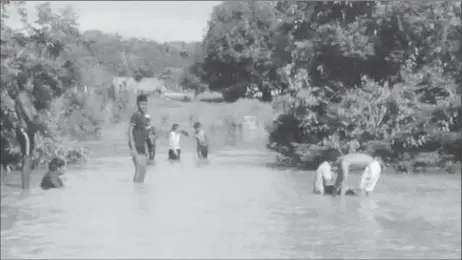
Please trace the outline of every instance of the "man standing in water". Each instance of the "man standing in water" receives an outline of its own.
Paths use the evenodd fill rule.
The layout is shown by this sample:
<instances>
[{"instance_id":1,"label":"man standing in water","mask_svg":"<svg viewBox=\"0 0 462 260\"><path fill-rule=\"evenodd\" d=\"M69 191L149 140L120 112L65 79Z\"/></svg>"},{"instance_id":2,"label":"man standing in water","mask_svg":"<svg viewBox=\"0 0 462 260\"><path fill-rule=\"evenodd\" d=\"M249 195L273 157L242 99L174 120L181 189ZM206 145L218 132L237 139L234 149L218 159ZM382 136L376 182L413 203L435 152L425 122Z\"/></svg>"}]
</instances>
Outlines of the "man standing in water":
<instances>
[{"instance_id":1,"label":"man standing in water","mask_svg":"<svg viewBox=\"0 0 462 260\"><path fill-rule=\"evenodd\" d=\"M30 163L35 147L35 136L39 129L39 127L43 127L40 123L38 114L28 95L25 90L20 91L14 90L9 94L15 101L15 111L19 122L16 128L16 139L20 145L22 156L22 161L21 184L22 189L28 189L30 185L30 174L31 168Z\"/></svg>"},{"instance_id":2,"label":"man standing in water","mask_svg":"<svg viewBox=\"0 0 462 260\"><path fill-rule=\"evenodd\" d=\"M361 183L361 189L367 193L371 192L379 178L381 169L379 166L377 169L377 163L380 167L380 163L374 158L368 155L361 153L354 153L339 157L337 160L337 164L339 165L339 173L335 182L334 189L333 196L336 196L338 191L340 191L341 196L344 196L347 189L345 183L347 179L349 174L349 170L351 166L360 167L364 167L365 169ZM367 188L365 184L366 181L370 183Z\"/></svg>"},{"instance_id":3,"label":"man standing in water","mask_svg":"<svg viewBox=\"0 0 462 260\"><path fill-rule=\"evenodd\" d=\"M129 125L128 130L129 146L135 168L135 172L133 181L136 183L140 183L144 182L146 170L147 159L148 153L147 154L146 144L148 136L148 132L146 129L146 119L145 115L147 112L147 105L148 103L146 94L139 94L136 101L138 110L132 114Z\"/></svg>"}]
</instances>

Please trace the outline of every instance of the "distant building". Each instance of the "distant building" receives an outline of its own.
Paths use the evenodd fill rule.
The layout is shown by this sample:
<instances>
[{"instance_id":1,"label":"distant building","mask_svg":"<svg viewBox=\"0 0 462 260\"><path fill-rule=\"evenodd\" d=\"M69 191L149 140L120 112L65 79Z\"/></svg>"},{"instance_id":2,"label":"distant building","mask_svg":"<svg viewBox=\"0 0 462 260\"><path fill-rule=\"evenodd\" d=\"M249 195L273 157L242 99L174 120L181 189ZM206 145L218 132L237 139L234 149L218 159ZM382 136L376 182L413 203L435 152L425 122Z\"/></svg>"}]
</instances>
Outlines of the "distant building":
<instances>
[{"instance_id":1,"label":"distant building","mask_svg":"<svg viewBox=\"0 0 462 260\"><path fill-rule=\"evenodd\" d=\"M145 93L155 93L159 95L163 95L167 90L166 86L164 81L157 78L151 77L149 78L142 78L137 84L137 91L142 91Z\"/></svg>"},{"instance_id":2,"label":"distant building","mask_svg":"<svg viewBox=\"0 0 462 260\"><path fill-rule=\"evenodd\" d=\"M114 89L117 92L121 90L126 90L133 91L133 93L139 93L141 92L149 94L154 93L161 95L165 93L167 89L166 89L164 81L157 78L150 77L148 78L142 78L138 83L131 77L115 77L113 80L113 85Z\"/></svg>"},{"instance_id":3,"label":"distant building","mask_svg":"<svg viewBox=\"0 0 462 260\"><path fill-rule=\"evenodd\" d=\"M114 77L113 81L113 85L116 90L120 90L124 89L131 90L135 92L137 91L137 82L131 77Z\"/></svg>"}]
</instances>

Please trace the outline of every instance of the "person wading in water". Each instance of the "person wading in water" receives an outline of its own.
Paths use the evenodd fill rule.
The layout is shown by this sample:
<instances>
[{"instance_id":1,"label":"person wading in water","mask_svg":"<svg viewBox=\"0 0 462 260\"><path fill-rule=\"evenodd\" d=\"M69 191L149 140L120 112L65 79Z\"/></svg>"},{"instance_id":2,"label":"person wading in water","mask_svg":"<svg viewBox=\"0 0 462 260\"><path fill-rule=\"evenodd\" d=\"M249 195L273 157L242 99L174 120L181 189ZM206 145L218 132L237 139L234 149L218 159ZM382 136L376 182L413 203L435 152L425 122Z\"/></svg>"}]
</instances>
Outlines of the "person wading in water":
<instances>
[{"instance_id":1,"label":"person wading in water","mask_svg":"<svg viewBox=\"0 0 462 260\"><path fill-rule=\"evenodd\" d=\"M156 153L156 143L157 135L155 127L151 124L151 118L149 114L145 114L146 122L147 140L147 144L149 156L149 159L148 164L150 165L154 164L155 157Z\"/></svg>"},{"instance_id":2,"label":"person wading in water","mask_svg":"<svg viewBox=\"0 0 462 260\"><path fill-rule=\"evenodd\" d=\"M10 95L15 102L15 110L19 124L16 127L16 138L20 144L22 164L21 177L21 189L28 189L30 186L31 156L33 155L35 147L35 139L36 133L40 130L44 131L44 125L40 123L40 118L33 104L29 95L26 91L18 91L17 89L10 91Z\"/></svg>"},{"instance_id":3,"label":"person wading in water","mask_svg":"<svg viewBox=\"0 0 462 260\"><path fill-rule=\"evenodd\" d=\"M64 169L65 163L62 159L55 157L49 162L48 167L48 172L43 176L41 184L41 188L45 190L56 188L60 188L64 187L62 180L61 181L60 176L64 174Z\"/></svg>"},{"instance_id":4,"label":"person wading in water","mask_svg":"<svg viewBox=\"0 0 462 260\"><path fill-rule=\"evenodd\" d=\"M377 159L370 156L366 154L360 153L350 153L352 154L345 155L338 158L336 163L339 165L339 173L337 177L335 182L333 196L336 196L339 191L341 196L345 195L346 188L345 184L349 175L349 171L351 166L358 167L365 167L362 178L360 186L362 192L368 194L374 189L377 182L380 176L381 168L380 163Z\"/></svg>"},{"instance_id":5,"label":"person wading in water","mask_svg":"<svg viewBox=\"0 0 462 260\"><path fill-rule=\"evenodd\" d=\"M131 154L135 168L135 172L133 181L136 183L142 183L144 182L147 164L147 160L148 152L146 148L146 144L148 136L148 132L146 128L146 117L148 100L146 94L141 94L137 96L136 104L137 102L137 111L132 114L129 125L128 130L129 146Z\"/></svg>"},{"instance_id":6,"label":"person wading in water","mask_svg":"<svg viewBox=\"0 0 462 260\"><path fill-rule=\"evenodd\" d=\"M330 162L326 161L319 165L316 171L315 179L313 184L314 193L322 195L326 194L335 195L334 192L337 194L341 194L341 190L336 190L334 184L336 179L333 172L332 167ZM349 195L352 196L357 195L356 192L351 189L345 188L345 195Z\"/></svg>"},{"instance_id":7,"label":"person wading in water","mask_svg":"<svg viewBox=\"0 0 462 260\"><path fill-rule=\"evenodd\" d=\"M204 160L206 161L208 158L209 148L209 144L208 137L203 128L201 123L197 121L194 125L194 132L197 145L196 149L198 158L199 161Z\"/></svg>"}]
</instances>

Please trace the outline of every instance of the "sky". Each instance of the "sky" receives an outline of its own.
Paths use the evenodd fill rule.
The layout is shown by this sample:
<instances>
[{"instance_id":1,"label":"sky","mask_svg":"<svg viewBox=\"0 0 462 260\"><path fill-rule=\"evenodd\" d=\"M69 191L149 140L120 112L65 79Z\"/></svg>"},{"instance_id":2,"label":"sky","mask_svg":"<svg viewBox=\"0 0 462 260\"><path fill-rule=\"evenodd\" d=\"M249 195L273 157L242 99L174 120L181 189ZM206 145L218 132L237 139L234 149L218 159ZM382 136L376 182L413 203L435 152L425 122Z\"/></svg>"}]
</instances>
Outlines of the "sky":
<instances>
[{"instance_id":1,"label":"sky","mask_svg":"<svg viewBox=\"0 0 462 260\"><path fill-rule=\"evenodd\" d=\"M97 29L109 33L117 33L125 37L134 37L155 40L159 42L174 41L201 41L205 33L207 22L214 6L218 5L222 1L57 1L51 3L52 9L57 11L67 5L71 5L78 16L81 30ZM33 21L37 18L34 8L37 3L46 1L33 1L25 3L29 16L29 21ZM15 28L20 27L19 16L13 13L7 23L9 25Z\"/></svg>"}]
</instances>

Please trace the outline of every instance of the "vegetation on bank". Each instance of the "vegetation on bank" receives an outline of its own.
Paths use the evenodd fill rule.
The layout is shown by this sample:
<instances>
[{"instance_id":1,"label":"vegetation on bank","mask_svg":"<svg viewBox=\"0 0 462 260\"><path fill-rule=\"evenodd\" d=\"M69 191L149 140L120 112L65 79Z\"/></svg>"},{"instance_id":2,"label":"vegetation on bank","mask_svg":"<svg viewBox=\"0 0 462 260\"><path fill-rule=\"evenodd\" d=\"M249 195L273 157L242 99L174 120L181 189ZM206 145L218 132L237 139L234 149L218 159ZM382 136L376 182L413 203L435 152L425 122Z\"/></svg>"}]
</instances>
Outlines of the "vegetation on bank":
<instances>
[{"instance_id":1,"label":"vegetation on bank","mask_svg":"<svg viewBox=\"0 0 462 260\"><path fill-rule=\"evenodd\" d=\"M66 158L68 162L77 162L85 158L85 149L70 140L98 137L102 127L126 119L135 106L135 99L133 91L112 85L114 77L130 76L139 81L144 77L159 77L172 89L178 88L179 71L193 63L190 55L199 45L195 43L190 44L178 42L161 44L154 41L135 39L125 39L118 35L107 34L99 31L91 31L79 32L78 18L70 7L56 12L52 10L49 3L38 3L36 7L38 21L29 21L22 1L1 1L1 6L1 118L1 144L2 164L14 164L20 161L20 152L15 131L18 121L14 107L15 101L11 94L16 91L25 91L31 105L36 107L47 134L38 135L37 140L38 145L34 155L35 165L45 161L51 156L57 155ZM4 22L12 12L18 12L22 22L22 29L13 29Z\"/></svg>"},{"instance_id":2,"label":"vegetation on bank","mask_svg":"<svg viewBox=\"0 0 462 260\"><path fill-rule=\"evenodd\" d=\"M170 89L193 90L200 100L211 102L234 102L244 97L272 104L274 117L264 115L270 133L268 147L284 156L293 163L314 167L323 159L354 151L364 151L380 157L387 163L399 170L411 172L428 167L442 167L452 172L461 159L460 113L461 109L461 2L354 2L230 1L219 4L212 12L204 40L200 43L159 43L147 40L129 39L97 31L79 32L78 18L70 7L54 13L48 4L37 4L38 20L34 22L27 21L22 2L1 1L2 9L1 38L1 114L2 162L14 162L19 157L14 129L17 121L9 91L16 89L26 90L34 106L38 109L50 135L40 138L36 156L38 161L57 153L71 161L82 158L80 148L68 144L67 139L96 137L104 125L120 122L134 107L133 91L113 87L113 78L127 76L139 81L144 77L156 77L165 81ZM15 9L22 16L24 30L14 30L2 23L6 16ZM236 115L222 116L235 125ZM222 96L205 97L204 93L217 92Z\"/></svg>"},{"instance_id":3,"label":"vegetation on bank","mask_svg":"<svg viewBox=\"0 0 462 260\"><path fill-rule=\"evenodd\" d=\"M188 87L200 92L207 86L209 90L222 92L225 100L232 102L243 97L259 98L263 102L273 101L274 112L277 116L270 134L268 147L286 156L294 162L314 167L323 159L354 151L365 151L379 157L398 170L412 172L427 167L441 167L450 171L459 170L453 164L461 160L461 142L460 129L462 60L461 39L461 3L452 1L390 2L373 2L369 1L349 2L334 1L328 2L294 1L227 1L215 7L209 21L208 30L202 43L202 56L196 55L194 64L186 70L184 77Z\"/></svg>"}]
</instances>

